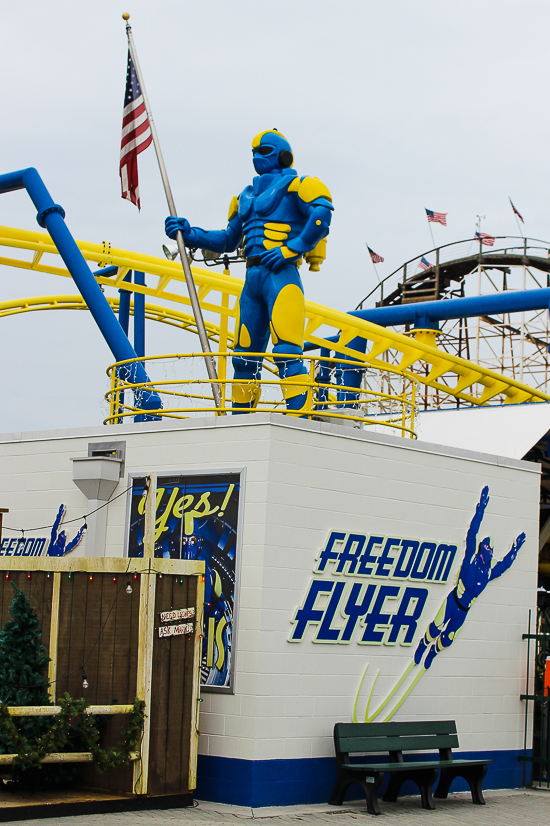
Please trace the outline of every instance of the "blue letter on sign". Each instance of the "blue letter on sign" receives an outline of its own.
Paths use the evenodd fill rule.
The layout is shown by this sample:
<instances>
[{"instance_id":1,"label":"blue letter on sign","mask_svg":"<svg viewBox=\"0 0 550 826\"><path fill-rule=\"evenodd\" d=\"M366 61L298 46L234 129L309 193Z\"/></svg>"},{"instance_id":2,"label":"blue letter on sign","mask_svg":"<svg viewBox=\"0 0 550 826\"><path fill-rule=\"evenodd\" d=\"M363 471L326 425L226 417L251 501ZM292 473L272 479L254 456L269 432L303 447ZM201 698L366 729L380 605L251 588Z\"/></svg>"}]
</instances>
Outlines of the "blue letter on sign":
<instances>
[{"instance_id":1,"label":"blue letter on sign","mask_svg":"<svg viewBox=\"0 0 550 826\"><path fill-rule=\"evenodd\" d=\"M412 644L418 623L422 614L429 593L427 588L411 587L406 587L397 612L391 617L391 630L385 644L395 644L398 640L401 628L405 628L406 632L400 644ZM412 602L413 604L412 612L408 614L408 609Z\"/></svg>"},{"instance_id":2,"label":"blue letter on sign","mask_svg":"<svg viewBox=\"0 0 550 826\"><path fill-rule=\"evenodd\" d=\"M302 607L297 610L294 618L292 621L295 625L288 640L297 642L301 641L309 623L319 623L322 619L324 613L324 609L315 609L314 606L318 595L322 593L331 593L334 585L334 581L313 580L306 596Z\"/></svg>"},{"instance_id":3,"label":"blue letter on sign","mask_svg":"<svg viewBox=\"0 0 550 826\"><path fill-rule=\"evenodd\" d=\"M340 634L341 628L332 628L331 624L345 586L346 582L337 582L332 593L329 603L324 613L323 619L317 633L314 638L314 642L337 642Z\"/></svg>"},{"instance_id":4,"label":"blue letter on sign","mask_svg":"<svg viewBox=\"0 0 550 826\"><path fill-rule=\"evenodd\" d=\"M374 546L381 546L385 537L379 536L370 536L365 551L360 560L359 567L357 570L357 575L368 576L372 574L372 566L378 561L378 556L372 555L371 552Z\"/></svg>"},{"instance_id":5,"label":"blue letter on sign","mask_svg":"<svg viewBox=\"0 0 550 826\"><path fill-rule=\"evenodd\" d=\"M339 641L346 643L350 641L354 632L358 619L366 614L369 608L377 587L374 583L367 586L361 602L358 601L360 592L364 586L360 583L354 583L352 587L344 609L343 614L348 617L344 630Z\"/></svg>"},{"instance_id":6,"label":"blue letter on sign","mask_svg":"<svg viewBox=\"0 0 550 826\"><path fill-rule=\"evenodd\" d=\"M347 574L354 573L360 556L366 540L365 536L361 534L352 534L348 536L344 549L340 553L337 565L335 567L334 572L339 574L344 572L344 568L347 562L348 566Z\"/></svg>"},{"instance_id":7,"label":"blue letter on sign","mask_svg":"<svg viewBox=\"0 0 550 826\"><path fill-rule=\"evenodd\" d=\"M403 539L401 545L401 552L393 574L393 578L405 578L409 577L411 569L416 557L419 547L419 542L415 540Z\"/></svg>"},{"instance_id":8,"label":"blue letter on sign","mask_svg":"<svg viewBox=\"0 0 550 826\"><path fill-rule=\"evenodd\" d=\"M365 623L365 629L360 643L369 643L374 644L382 642L392 615L388 613L382 613L386 598L395 598L399 595L401 588L397 586L381 585L372 610L367 615ZM379 626L383 627L379 631Z\"/></svg>"},{"instance_id":9,"label":"blue letter on sign","mask_svg":"<svg viewBox=\"0 0 550 826\"><path fill-rule=\"evenodd\" d=\"M345 538L346 534L344 533L332 531L328 539L325 548L321 551L315 572L324 572L329 561L338 559L340 551L333 551L333 547L336 542L341 543Z\"/></svg>"}]
</instances>

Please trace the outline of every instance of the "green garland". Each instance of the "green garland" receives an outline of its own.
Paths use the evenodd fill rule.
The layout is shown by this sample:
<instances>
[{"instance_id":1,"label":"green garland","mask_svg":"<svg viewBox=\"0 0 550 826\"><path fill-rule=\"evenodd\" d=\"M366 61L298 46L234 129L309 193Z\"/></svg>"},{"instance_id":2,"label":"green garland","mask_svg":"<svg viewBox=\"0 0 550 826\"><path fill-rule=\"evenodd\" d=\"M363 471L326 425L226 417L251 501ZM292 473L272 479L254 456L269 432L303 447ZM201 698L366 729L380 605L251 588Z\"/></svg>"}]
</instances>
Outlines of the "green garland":
<instances>
[{"instance_id":1,"label":"green garland","mask_svg":"<svg viewBox=\"0 0 550 826\"><path fill-rule=\"evenodd\" d=\"M144 701L136 699L128 722L121 731L123 742L111 747L103 748L99 745L100 735L94 718L87 711L87 705L84 699L74 700L66 692L58 702L62 712L54 717L50 730L37 739L34 744L30 744L28 738L20 733L11 716L5 703L0 703L0 730L10 741L17 755L13 762L25 769L41 767L43 759L49 754L62 751L67 742L70 726L81 735L87 749L92 755L92 760L100 772L111 770L130 763L130 753L135 750L140 740L144 725L145 715L144 711L145 705Z\"/></svg>"}]
</instances>

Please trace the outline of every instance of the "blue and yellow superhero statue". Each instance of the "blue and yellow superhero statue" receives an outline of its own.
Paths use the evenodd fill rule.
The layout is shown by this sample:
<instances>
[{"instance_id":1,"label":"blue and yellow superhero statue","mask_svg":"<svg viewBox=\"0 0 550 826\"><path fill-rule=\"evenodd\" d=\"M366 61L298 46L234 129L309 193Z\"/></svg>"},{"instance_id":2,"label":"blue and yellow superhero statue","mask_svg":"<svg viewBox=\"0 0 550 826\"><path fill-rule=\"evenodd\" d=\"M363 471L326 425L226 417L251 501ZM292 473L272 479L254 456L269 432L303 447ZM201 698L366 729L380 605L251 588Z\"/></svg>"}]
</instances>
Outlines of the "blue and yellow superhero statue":
<instances>
[{"instance_id":1,"label":"blue and yellow superhero statue","mask_svg":"<svg viewBox=\"0 0 550 826\"><path fill-rule=\"evenodd\" d=\"M526 538L525 533L521 533L516 539L508 553L498 563L493 560L493 543L490 537L484 538L476 548L477 535L489 500L489 489L486 485L482 491L481 496L467 534L465 556L458 574L456 586L443 602L435 618L430 624L414 655L414 662L419 665L427 648L432 644L424 661L424 668L428 669L439 652L452 644L465 621L470 608L489 583L503 574L513 563Z\"/></svg>"},{"instance_id":2,"label":"blue and yellow superhero statue","mask_svg":"<svg viewBox=\"0 0 550 826\"><path fill-rule=\"evenodd\" d=\"M293 157L291 146L282 134L275 129L257 134L252 143L253 163L258 176L230 204L227 229L219 231L207 231L190 225L186 218L166 218L166 233L172 239L180 229L187 246L221 253L233 251L244 245L247 271L245 283L240 297L235 339L233 409L251 409L257 405L261 388L254 381L260 378L262 358L261 354L265 352L271 331L274 356L288 410L301 411L307 399L302 377L307 372L302 359L305 316L303 287L298 270L303 258L310 264L310 270L317 271L325 255L325 247L333 209L331 196L326 186L316 177L299 177L292 167Z\"/></svg>"}]
</instances>

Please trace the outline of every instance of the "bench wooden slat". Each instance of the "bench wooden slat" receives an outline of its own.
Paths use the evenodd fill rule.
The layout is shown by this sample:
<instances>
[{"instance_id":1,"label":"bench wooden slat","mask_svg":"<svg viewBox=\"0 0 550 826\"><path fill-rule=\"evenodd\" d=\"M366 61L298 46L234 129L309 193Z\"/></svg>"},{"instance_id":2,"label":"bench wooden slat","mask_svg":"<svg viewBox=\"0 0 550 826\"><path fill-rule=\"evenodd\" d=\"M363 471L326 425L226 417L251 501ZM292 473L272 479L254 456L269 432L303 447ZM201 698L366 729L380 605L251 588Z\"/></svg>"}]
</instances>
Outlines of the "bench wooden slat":
<instances>
[{"instance_id":1,"label":"bench wooden slat","mask_svg":"<svg viewBox=\"0 0 550 826\"><path fill-rule=\"evenodd\" d=\"M354 736L359 737L405 735L444 734L457 734L456 723L453 719L444 721L414 721L379 723L336 723L335 729L339 736Z\"/></svg>"},{"instance_id":2,"label":"bench wooden slat","mask_svg":"<svg viewBox=\"0 0 550 826\"><path fill-rule=\"evenodd\" d=\"M401 763L394 763L390 762L386 763L366 764L350 764L345 767L345 771L371 772L390 771L388 772L401 771L414 771L415 769L436 768L444 768L449 767L454 768L489 764L493 762L491 759L482 759L480 760L457 760L445 761L441 760L435 761L409 761Z\"/></svg>"},{"instance_id":3,"label":"bench wooden slat","mask_svg":"<svg viewBox=\"0 0 550 826\"><path fill-rule=\"evenodd\" d=\"M436 751L440 748L457 748L459 744L457 735L453 734L430 734L423 736L380 736L377 732L376 736L365 736L338 737L338 749L343 753L390 751L431 750Z\"/></svg>"}]
</instances>

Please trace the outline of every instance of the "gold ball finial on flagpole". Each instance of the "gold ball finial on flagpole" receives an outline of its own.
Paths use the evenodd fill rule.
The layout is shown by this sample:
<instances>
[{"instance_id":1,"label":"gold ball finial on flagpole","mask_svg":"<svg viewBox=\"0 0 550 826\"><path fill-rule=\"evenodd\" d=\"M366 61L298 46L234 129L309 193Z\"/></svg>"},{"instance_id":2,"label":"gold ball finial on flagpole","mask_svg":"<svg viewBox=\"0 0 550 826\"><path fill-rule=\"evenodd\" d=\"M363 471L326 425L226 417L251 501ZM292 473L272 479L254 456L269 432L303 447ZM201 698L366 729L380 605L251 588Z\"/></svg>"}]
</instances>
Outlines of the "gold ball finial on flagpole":
<instances>
[{"instance_id":1,"label":"gold ball finial on flagpole","mask_svg":"<svg viewBox=\"0 0 550 826\"><path fill-rule=\"evenodd\" d=\"M122 14L122 18L126 21L128 21L130 17L130 14L126 12Z\"/></svg>"}]
</instances>

